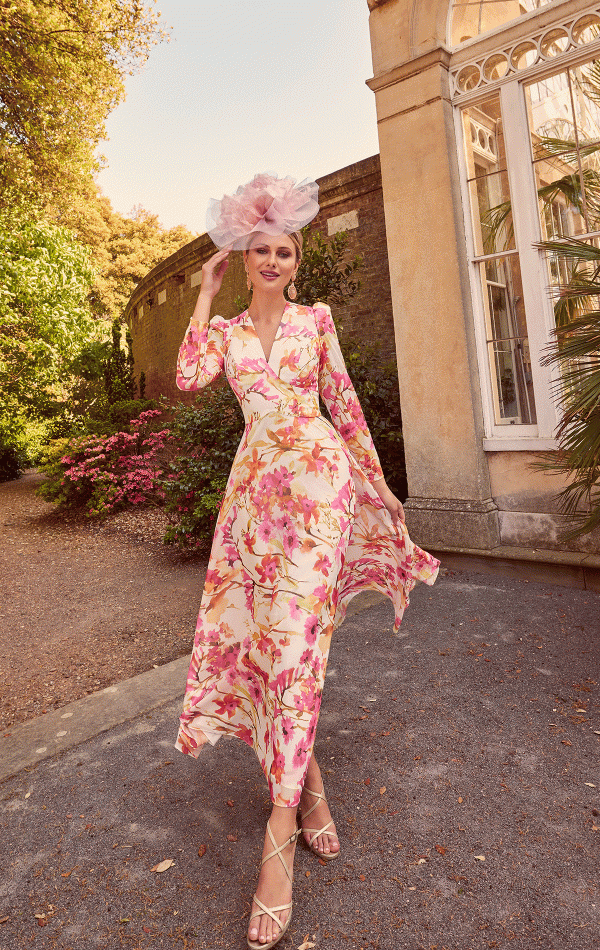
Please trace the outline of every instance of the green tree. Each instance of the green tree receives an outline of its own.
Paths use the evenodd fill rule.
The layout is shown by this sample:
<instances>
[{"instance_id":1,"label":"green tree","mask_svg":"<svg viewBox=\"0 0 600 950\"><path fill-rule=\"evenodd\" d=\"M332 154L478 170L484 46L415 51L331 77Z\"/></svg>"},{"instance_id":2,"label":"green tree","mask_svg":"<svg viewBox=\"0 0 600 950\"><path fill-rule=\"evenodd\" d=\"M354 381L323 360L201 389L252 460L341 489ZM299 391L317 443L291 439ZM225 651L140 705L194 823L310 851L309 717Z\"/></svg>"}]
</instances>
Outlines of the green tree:
<instances>
[{"instance_id":1,"label":"green tree","mask_svg":"<svg viewBox=\"0 0 600 950\"><path fill-rule=\"evenodd\" d=\"M121 316L136 285L155 265L192 240L195 235L183 226L166 229L161 226L158 216L138 206L127 217L115 211L106 197L99 194L81 213L73 216L73 228L80 240L89 247L97 274L91 296L94 312L99 316L111 319Z\"/></svg>"},{"instance_id":2,"label":"green tree","mask_svg":"<svg viewBox=\"0 0 600 950\"><path fill-rule=\"evenodd\" d=\"M357 256L350 260L345 260L348 242L347 232L339 232L326 241L318 231L311 232L307 227L304 231L305 241L302 257L295 283L298 293L297 302L309 306L318 301L334 305L342 305L354 296L360 288L360 282L356 276L363 259Z\"/></svg>"},{"instance_id":3,"label":"green tree","mask_svg":"<svg viewBox=\"0 0 600 950\"><path fill-rule=\"evenodd\" d=\"M136 387L133 371L132 341L130 331L126 330L125 351L121 347L122 328L119 319L114 319L112 326L112 343L104 367L104 379L106 395L109 405L126 400L133 400Z\"/></svg>"},{"instance_id":4,"label":"green tree","mask_svg":"<svg viewBox=\"0 0 600 950\"><path fill-rule=\"evenodd\" d=\"M99 165L93 151L105 134L104 122L108 114L124 96L123 77L146 61L151 45L165 36L157 27L158 16L147 3L136 0L0 0L0 200L6 206L12 192L33 193L58 213L72 205L74 195L89 196L93 188L92 175Z\"/></svg>"},{"instance_id":5,"label":"green tree","mask_svg":"<svg viewBox=\"0 0 600 950\"><path fill-rule=\"evenodd\" d=\"M2 393L2 414L4 418L23 416L48 416L67 398L72 377L72 365L82 348L97 336L98 328L90 314L88 296L94 276L88 253L65 228L22 216L18 218L4 210L0 215L0 377Z\"/></svg>"}]
</instances>

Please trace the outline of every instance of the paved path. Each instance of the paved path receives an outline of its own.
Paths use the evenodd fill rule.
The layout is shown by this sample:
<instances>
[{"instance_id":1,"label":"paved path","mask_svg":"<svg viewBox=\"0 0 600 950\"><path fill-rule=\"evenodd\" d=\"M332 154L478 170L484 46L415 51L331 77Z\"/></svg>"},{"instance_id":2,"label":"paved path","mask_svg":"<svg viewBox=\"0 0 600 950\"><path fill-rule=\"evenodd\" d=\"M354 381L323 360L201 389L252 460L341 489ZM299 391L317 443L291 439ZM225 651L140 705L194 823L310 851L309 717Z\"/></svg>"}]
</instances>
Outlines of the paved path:
<instances>
[{"instance_id":1,"label":"paved path","mask_svg":"<svg viewBox=\"0 0 600 950\"><path fill-rule=\"evenodd\" d=\"M386 602L353 614L336 636L331 655L317 745L343 849L342 857L324 867L300 846L295 865L294 919L281 948L379 948L383 950L596 950L600 945L598 850L600 839L600 595L474 574L444 576L434 588L418 587L398 638L391 634L392 610ZM120 723L103 732L114 711L114 694L103 693L88 740L24 769L0 785L3 876L0 886L0 950L73 950L242 948L268 807L264 780L252 751L240 743L223 741L194 761L173 750L179 699L136 713L135 700ZM34 741L48 744L56 738L56 724L44 716ZM119 687L123 703L141 689L138 678ZM142 693L152 695L152 676L181 675L174 665L150 676ZM151 869L166 858L175 863L161 874ZM9 740L25 743L21 725Z\"/></svg>"}]
</instances>

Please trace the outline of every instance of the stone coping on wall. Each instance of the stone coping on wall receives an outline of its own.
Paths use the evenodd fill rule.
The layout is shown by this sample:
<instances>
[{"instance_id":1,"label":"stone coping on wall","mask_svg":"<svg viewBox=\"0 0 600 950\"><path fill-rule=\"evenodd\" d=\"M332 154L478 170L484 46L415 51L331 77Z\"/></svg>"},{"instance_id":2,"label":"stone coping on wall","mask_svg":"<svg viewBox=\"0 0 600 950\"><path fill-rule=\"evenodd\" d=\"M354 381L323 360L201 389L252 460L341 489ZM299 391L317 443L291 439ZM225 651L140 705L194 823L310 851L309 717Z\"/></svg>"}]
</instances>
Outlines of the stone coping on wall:
<instances>
[{"instance_id":1,"label":"stone coping on wall","mask_svg":"<svg viewBox=\"0 0 600 950\"><path fill-rule=\"evenodd\" d=\"M520 579L542 583L549 583L600 592L600 556L576 552L547 550L504 545L500 545L491 549L478 549L463 547L456 547L441 543L428 545L428 550L442 561L442 567L452 570L471 570L503 574L509 573Z\"/></svg>"}]
</instances>

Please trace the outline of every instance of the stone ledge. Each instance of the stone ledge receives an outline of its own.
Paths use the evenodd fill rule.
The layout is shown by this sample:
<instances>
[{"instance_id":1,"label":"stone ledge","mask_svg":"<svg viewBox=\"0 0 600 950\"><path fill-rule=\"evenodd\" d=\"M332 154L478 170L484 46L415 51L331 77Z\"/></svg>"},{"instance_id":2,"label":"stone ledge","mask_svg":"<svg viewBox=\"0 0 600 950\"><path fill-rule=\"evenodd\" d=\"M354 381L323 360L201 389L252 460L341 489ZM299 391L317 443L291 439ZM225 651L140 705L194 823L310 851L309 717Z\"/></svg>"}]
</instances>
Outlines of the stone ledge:
<instances>
[{"instance_id":1,"label":"stone ledge","mask_svg":"<svg viewBox=\"0 0 600 950\"><path fill-rule=\"evenodd\" d=\"M451 569L464 570L470 569L499 574L509 574L524 580L555 584L559 586L575 587L600 593L600 556L576 552L547 550L500 545L490 549L479 549L438 544L429 546L428 550L441 560L443 567Z\"/></svg>"}]
</instances>

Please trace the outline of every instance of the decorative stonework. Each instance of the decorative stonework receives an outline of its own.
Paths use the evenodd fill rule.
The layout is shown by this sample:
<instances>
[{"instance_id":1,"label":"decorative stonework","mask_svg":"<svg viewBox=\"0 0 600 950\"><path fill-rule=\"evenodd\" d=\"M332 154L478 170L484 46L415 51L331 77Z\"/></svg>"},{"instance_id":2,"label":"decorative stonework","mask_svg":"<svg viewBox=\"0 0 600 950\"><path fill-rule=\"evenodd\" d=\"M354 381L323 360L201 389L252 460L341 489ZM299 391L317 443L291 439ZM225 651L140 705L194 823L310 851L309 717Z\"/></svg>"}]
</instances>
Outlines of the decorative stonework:
<instances>
[{"instance_id":1,"label":"decorative stonework","mask_svg":"<svg viewBox=\"0 0 600 950\"><path fill-rule=\"evenodd\" d=\"M562 55L593 45L600 47L600 5L582 15L572 16L548 28L536 31L529 36L485 54L450 70L452 96L456 98L504 80L527 74Z\"/></svg>"}]
</instances>

